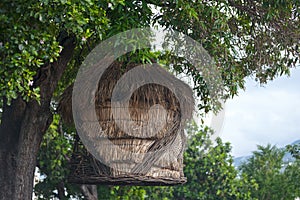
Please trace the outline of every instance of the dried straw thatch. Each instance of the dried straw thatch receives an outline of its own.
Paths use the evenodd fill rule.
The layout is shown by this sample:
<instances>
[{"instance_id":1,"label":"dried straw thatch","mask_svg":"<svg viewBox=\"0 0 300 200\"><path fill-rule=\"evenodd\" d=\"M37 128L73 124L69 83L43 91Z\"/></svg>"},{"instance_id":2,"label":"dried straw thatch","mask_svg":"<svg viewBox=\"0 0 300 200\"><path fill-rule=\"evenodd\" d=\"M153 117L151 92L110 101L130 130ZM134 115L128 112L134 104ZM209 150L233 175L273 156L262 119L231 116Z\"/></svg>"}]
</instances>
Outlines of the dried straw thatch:
<instances>
[{"instance_id":1,"label":"dried straw thatch","mask_svg":"<svg viewBox=\"0 0 300 200\"><path fill-rule=\"evenodd\" d=\"M89 135L90 140L96 142L96 150L101 156L101 162L93 157L84 147L79 140L76 145L72 159L69 180L76 183L103 184L113 184L156 185L172 185L186 182L183 173L183 153L185 138L183 131L183 127L186 120L191 118L194 106L191 89L186 84L179 80L159 66L154 66L157 73L155 75L172 85L178 91L172 91L168 88L159 84L152 83L144 85L135 90L130 97L129 106L128 111L131 113L127 116L120 115L118 119L112 113L112 105L116 109L123 109L121 104L112 104L111 101L113 90L122 75L137 66L137 64L126 64L119 62L114 62L104 73L100 79L95 97L95 108L98 121L91 121L90 112L88 108L82 113L81 118L80 131ZM64 121L68 123L72 123L72 109L71 105L72 91L72 87L69 87L62 97L59 107L59 111L62 115ZM129 134L117 125L131 121L132 130L136 127L143 127L133 134ZM95 134L90 132L96 125L100 125L101 129ZM126 152L125 154L115 151L110 145L114 145ZM128 85L132 86L137 83L133 76L130 80ZM143 70L139 76L144 77L149 75L147 70ZM121 91L116 98L120 99L125 98ZM155 108L155 112L148 111ZM147 126L147 130L142 128ZM157 104L161 106L153 106Z\"/></svg>"}]
</instances>

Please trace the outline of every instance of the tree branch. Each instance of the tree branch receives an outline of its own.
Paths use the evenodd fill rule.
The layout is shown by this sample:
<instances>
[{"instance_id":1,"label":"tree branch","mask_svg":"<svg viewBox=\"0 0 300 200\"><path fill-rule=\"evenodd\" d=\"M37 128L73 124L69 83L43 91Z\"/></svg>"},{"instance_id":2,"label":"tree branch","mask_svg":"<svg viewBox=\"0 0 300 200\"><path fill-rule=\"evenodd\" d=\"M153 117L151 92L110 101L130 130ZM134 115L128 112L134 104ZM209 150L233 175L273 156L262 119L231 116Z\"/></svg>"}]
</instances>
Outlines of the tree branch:
<instances>
[{"instance_id":1,"label":"tree branch","mask_svg":"<svg viewBox=\"0 0 300 200\"><path fill-rule=\"evenodd\" d=\"M81 185L80 187L82 192L84 196L87 200L98 200L97 186L95 185Z\"/></svg>"}]
</instances>

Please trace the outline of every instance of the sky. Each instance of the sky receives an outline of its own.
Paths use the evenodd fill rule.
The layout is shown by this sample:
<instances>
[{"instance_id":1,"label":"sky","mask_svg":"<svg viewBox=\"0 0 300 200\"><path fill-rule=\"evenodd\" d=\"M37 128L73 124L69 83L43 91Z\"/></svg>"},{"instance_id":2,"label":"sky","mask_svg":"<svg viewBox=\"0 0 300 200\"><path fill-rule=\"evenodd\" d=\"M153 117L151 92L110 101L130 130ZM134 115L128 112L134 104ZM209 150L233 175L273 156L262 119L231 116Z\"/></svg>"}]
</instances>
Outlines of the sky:
<instances>
[{"instance_id":1,"label":"sky","mask_svg":"<svg viewBox=\"0 0 300 200\"><path fill-rule=\"evenodd\" d=\"M237 96L229 100L225 103L224 116L223 124L219 135L223 140L231 143L233 148L232 151L232 155L236 157L250 155L252 151L255 151L257 144L262 145L267 145L268 143L282 147L299 139L300 139L300 68L296 69L292 69L290 77L285 76L279 77L266 85L261 86L256 82L254 80L248 79L246 83L246 91L241 90Z\"/></svg>"}]
</instances>

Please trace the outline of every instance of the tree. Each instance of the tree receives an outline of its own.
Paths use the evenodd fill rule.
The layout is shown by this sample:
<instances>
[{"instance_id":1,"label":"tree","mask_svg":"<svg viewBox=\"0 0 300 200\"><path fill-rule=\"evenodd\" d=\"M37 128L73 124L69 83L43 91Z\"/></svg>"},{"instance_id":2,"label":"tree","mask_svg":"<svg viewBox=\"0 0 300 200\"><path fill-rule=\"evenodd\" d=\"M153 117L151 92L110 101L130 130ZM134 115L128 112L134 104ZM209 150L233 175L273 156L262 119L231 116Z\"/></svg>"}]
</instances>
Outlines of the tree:
<instances>
[{"instance_id":1,"label":"tree","mask_svg":"<svg viewBox=\"0 0 300 200\"><path fill-rule=\"evenodd\" d=\"M289 68L295 66L299 56L299 1L290 0L284 1L234 1L230 0L214 1L167 1L153 0L129 1L115 0L99 1L87 0L81 1L61 0L49 1L19 0L13 1L5 0L0 2L0 31L0 66L0 108L1 114L0 137L0 195L1 199L31 199L33 183L33 177L38 151L44 135L52 122L56 103L58 98L73 81L78 68L82 61L95 45L115 34L133 28L143 27L158 23L166 29L173 29L188 35L203 45L214 58L223 78L224 86L223 96L225 99L236 94L238 87L243 88L244 78L248 76L254 76L263 84L279 75L289 74ZM180 59L171 58L176 72L186 72L194 77L196 94L202 99L199 108L207 111L213 108L211 97L200 73Z\"/></svg>"},{"instance_id":2,"label":"tree","mask_svg":"<svg viewBox=\"0 0 300 200\"><path fill-rule=\"evenodd\" d=\"M258 188L254 190L251 190L252 196L257 199L290 199L292 200L299 196L299 162L291 163L284 163L283 158L286 152L286 149L280 149L275 146L271 146L270 144L266 146L258 146L258 150L254 152L252 157L247 162L242 164L240 168L241 172L242 173L247 175L247 177L254 179L258 185Z\"/></svg>"}]
</instances>

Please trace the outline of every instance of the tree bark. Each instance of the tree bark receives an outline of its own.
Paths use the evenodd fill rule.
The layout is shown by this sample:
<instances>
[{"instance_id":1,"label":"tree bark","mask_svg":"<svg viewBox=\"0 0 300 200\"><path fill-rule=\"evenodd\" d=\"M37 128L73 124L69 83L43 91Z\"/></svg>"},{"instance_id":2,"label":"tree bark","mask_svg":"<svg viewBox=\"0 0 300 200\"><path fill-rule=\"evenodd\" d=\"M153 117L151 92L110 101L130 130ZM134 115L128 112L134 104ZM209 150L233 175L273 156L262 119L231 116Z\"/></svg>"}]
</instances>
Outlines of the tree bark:
<instances>
[{"instance_id":1,"label":"tree bark","mask_svg":"<svg viewBox=\"0 0 300 200\"><path fill-rule=\"evenodd\" d=\"M60 182L57 186L58 195L57 196L59 200L65 200L66 199L65 192L65 188L63 180L62 182Z\"/></svg>"},{"instance_id":2,"label":"tree bark","mask_svg":"<svg viewBox=\"0 0 300 200\"><path fill-rule=\"evenodd\" d=\"M10 106L4 105L0 128L0 200L31 200L33 188L34 172L36 164L36 159L43 136L52 121L52 114L50 111L50 104L53 93L68 63L72 57L75 46L73 37L66 37L61 41L61 45L64 47L59 58L56 62L46 65L40 68L34 81L34 86L40 88L41 99L39 104L36 100L30 100L29 102L25 102L20 98L14 100Z\"/></svg>"},{"instance_id":3,"label":"tree bark","mask_svg":"<svg viewBox=\"0 0 300 200\"><path fill-rule=\"evenodd\" d=\"M85 198L85 199L90 200L98 200L98 196L97 187L96 185L81 185L80 187L83 194Z\"/></svg>"}]
</instances>

